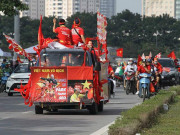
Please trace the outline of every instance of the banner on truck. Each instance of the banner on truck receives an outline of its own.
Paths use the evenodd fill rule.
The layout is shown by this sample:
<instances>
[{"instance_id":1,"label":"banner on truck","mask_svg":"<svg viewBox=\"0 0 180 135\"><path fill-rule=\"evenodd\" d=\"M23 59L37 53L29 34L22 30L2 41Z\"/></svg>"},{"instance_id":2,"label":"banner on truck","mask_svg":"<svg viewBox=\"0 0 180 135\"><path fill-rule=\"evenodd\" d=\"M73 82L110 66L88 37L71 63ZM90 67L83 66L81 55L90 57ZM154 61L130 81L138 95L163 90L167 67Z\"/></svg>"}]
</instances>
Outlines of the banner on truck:
<instances>
[{"instance_id":1,"label":"banner on truck","mask_svg":"<svg viewBox=\"0 0 180 135\"><path fill-rule=\"evenodd\" d=\"M34 102L90 102L93 98L93 69L90 67L62 67L32 67L31 70L32 81L31 86L31 95Z\"/></svg>"}]
</instances>

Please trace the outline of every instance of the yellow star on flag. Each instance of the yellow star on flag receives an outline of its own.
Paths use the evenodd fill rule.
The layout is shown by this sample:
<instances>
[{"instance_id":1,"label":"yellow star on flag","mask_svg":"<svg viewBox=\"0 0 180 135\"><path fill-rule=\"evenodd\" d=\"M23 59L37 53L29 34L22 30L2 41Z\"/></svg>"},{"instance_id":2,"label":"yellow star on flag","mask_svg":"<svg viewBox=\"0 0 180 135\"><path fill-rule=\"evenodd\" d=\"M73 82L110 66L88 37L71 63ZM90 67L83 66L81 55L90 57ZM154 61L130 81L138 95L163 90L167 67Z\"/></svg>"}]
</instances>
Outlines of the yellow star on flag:
<instances>
[{"instance_id":1,"label":"yellow star on flag","mask_svg":"<svg viewBox=\"0 0 180 135\"><path fill-rule=\"evenodd\" d=\"M89 85L90 87L91 83L88 83L86 79L85 83L82 83L84 87L83 88L83 89L88 88L89 90Z\"/></svg>"}]
</instances>

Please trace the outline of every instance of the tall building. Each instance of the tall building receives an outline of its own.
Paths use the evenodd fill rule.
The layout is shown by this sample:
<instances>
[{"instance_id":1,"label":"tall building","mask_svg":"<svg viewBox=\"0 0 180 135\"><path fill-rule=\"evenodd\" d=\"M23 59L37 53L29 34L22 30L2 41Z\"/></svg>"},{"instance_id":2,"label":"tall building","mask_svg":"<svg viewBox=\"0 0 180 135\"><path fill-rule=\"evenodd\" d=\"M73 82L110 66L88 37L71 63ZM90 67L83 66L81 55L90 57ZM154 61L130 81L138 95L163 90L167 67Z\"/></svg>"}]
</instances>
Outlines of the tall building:
<instances>
[{"instance_id":1,"label":"tall building","mask_svg":"<svg viewBox=\"0 0 180 135\"><path fill-rule=\"evenodd\" d=\"M142 15L145 16L159 16L164 14L168 14L170 16L175 18L176 16L176 3L180 0L142 0Z\"/></svg>"},{"instance_id":2,"label":"tall building","mask_svg":"<svg viewBox=\"0 0 180 135\"><path fill-rule=\"evenodd\" d=\"M100 0L46 0L45 3L45 16L55 16L59 18L61 18L68 19L66 18L76 13L77 12L91 12L96 13L99 8L100 4Z\"/></svg>"},{"instance_id":3,"label":"tall building","mask_svg":"<svg viewBox=\"0 0 180 135\"><path fill-rule=\"evenodd\" d=\"M116 15L116 0L100 0L100 13L101 13L107 17L110 18L114 15Z\"/></svg>"},{"instance_id":4,"label":"tall building","mask_svg":"<svg viewBox=\"0 0 180 135\"><path fill-rule=\"evenodd\" d=\"M29 6L29 10L20 12L20 17L28 16L32 19L39 19L40 17L40 15L48 17L53 16L57 17L58 18L62 18L66 19L72 15L78 12L89 12L95 13L98 11L99 11L103 14L109 18L111 18L111 16L115 15L116 11L116 0L21 0L21 1Z\"/></svg>"},{"instance_id":5,"label":"tall building","mask_svg":"<svg viewBox=\"0 0 180 135\"><path fill-rule=\"evenodd\" d=\"M176 19L180 20L180 0L176 0L175 6L176 4L175 15Z\"/></svg>"},{"instance_id":6,"label":"tall building","mask_svg":"<svg viewBox=\"0 0 180 135\"><path fill-rule=\"evenodd\" d=\"M22 2L28 5L29 9L29 10L24 11L20 12L20 17L23 17L28 16L32 19L39 19L41 15L44 16L45 16L45 0L21 0Z\"/></svg>"},{"instance_id":7,"label":"tall building","mask_svg":"<svg viewBox=\"0 0 180 135\"><path fill-rule=\"evenodd\" d=\"M80 6L80 12L88 12L91 13L89 12L96 13L99 9L100 11L100 0L79 0Z\"/></svg>"}]
</instances>

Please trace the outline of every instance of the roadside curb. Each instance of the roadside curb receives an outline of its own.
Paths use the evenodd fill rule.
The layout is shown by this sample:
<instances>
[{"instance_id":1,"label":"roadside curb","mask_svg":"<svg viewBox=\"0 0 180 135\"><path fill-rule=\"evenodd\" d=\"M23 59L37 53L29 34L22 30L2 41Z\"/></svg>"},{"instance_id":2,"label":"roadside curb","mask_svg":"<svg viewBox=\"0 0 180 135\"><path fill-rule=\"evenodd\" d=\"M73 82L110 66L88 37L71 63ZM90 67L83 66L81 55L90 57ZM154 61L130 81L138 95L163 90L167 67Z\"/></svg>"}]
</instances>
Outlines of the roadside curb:
<instances>
[{"instance_id":1,"label":"roadside curb","mask_svg":"<svg viewBox=\"0 0 180 135\"><path fill-rule=\"evenodd\" d=\"M109 126L115 123L115 121L112 122L98 130L91 134L89 135L108 135Z\"/></svg>"},{"instance_id":2,"label":"roadside curb","mask_svg":"<svg viewBox=\"0 0 180 135\"><path fill-rule=\"evenodd\" d=\"M163 104L168 104L174 100L174 97L179 93L178 89L177 91L172 90L165 93L161 92L161 99L160 103L156 105L156 104L153 105L149 104L146 103L133 108L135 108L137 112L141 112L142 111L138 109L142 109L144 107L149 108L147 107L151 107L153 109L151 110L147 110L147 112L144 112L140 114L137 114L137 116L133 117L130 116L131 113L129 113L133 111L131 110L130 112L129 110L123 114L125 114L125 116L122 114L124 117L123 116L123 120L117 119L114 124L109 127L109 135L133 135L141 131L141 129L147 127L151 125L152 120L156 118L159 113L163 110ZM176 87L176 89L180 88L180 87ZM158 103L158 98L154 100L157 100ZM148 103L151 102L147 100ZM163 97L164 95L164 98L162 98ZM125 117L125 120L124 118Z\"/></svg>"}]
</instances>

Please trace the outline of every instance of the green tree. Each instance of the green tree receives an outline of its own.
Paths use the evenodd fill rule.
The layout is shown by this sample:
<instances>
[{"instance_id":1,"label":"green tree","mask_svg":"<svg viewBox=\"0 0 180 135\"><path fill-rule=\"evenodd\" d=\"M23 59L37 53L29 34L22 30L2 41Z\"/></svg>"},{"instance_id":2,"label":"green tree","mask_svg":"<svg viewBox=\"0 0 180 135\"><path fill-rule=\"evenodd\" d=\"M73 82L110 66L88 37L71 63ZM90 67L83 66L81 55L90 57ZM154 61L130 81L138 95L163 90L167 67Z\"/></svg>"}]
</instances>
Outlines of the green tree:
<instances>
[{"instance_id":1,"label":"green tree","mask_svg":"<svg viewBox=\"0 0 180 135\"><path fill-rule=\"evenodd\" d=\"M17 14L16 10L20 11L27 10L28 10L28 6L25 4L24 4L19 0L1 0L0 3L0 11L2 11L5 15L12 16Z\"/></svg>"}]
</instances>

